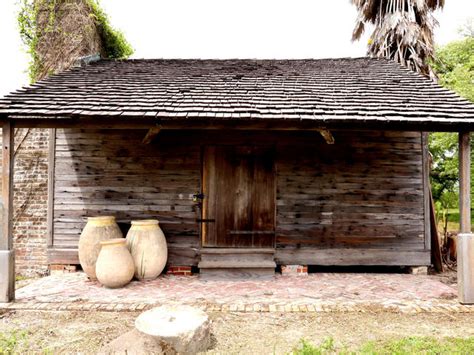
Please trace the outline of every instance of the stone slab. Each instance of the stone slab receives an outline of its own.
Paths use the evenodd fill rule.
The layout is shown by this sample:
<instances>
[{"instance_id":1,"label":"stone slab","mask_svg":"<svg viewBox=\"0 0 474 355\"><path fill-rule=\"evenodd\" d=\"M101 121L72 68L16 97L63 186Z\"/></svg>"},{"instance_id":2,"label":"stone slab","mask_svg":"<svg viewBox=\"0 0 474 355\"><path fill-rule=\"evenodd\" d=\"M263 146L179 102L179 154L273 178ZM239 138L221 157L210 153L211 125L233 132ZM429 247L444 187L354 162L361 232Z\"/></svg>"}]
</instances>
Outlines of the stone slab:
<instances>
[{"instance_id":1,"label":"stone slab","mask_svg":"<svg viewBox=\"0 0 474 355\"><path fill-rule=\"evenodd\" d=\"M0 250L0 302L10 302L14 301L15 297L15 265L14 250Z\"/></svg>"},{"instance_id":2,"label":"stone slab","mask_svg":"<svg viewBox=\"0 0 474 355\"><path fill-rule=\"evenodd\" d=\"M409 267L408 268L408 273L414 275L428 275L428 267L426 266L411 266Z\"/></svg>"},{"instance_id":3,"label":"stone slab","mask_svg":"<svg viewBox=\"0 0 474 355\"><path fill-rule=\"evenodd\" d=\"M165 306L157 307L143 313L136 319L135 324L136 329L140 332L155 339L167 353L169 351L183 354L193 354L208 350L211 344L210 320L206 313L199 309L194 307L182 305L176 306Z\"/></svg>"},{"instance_id":4,"label":"stone slab","mask_svg":"<svg viewBox=\"0 0 474 355\"><path fill-rule=\"evenodd\" d=\"M457 259L458 287L459 301L463 304L474 304L474 233L460 233L457 237Z\"/></svg>"}]
</instances>

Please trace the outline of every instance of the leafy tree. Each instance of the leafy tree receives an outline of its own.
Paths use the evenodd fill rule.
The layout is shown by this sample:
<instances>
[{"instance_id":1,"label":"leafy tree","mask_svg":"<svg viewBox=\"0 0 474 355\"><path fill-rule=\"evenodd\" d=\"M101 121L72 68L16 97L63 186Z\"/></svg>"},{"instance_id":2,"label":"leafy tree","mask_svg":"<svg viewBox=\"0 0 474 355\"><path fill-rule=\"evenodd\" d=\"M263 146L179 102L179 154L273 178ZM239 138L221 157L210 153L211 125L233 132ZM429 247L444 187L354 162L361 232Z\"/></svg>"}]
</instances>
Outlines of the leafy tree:
<instances>
[{"instance_id":1,"label":"leafy tree","mask_svg":"<svg viewBox=\"0 0 474 355\"><path fill-rule=\"evenodd\" d=\"M120 59L129 57L134 51L125 38L122 32L114 28L110 23L106 14L100 6L98 0L19 0L20 7L18 15L18 22L20 35L31 57L29 69L30 77L32 82L42 79L53 73L60 72L70 68L79 57L100 53L102 57Z\"/></svg>"},{"instance_id":2,"label":"leafy tree","mask_svg":"<svg viewBox=\"0 0 474 355\"><path fill-rule=\"evenodd\" d=\"M432 67L439 77L439 84L448 88L456 92L470 101L474 102L474 37L468 37L463 40L452 42L443 47L437 49L435 59L432 63Z\"/></svg>"},{"instance_id":3,"label":"leafy tree","mask_svg":"<svg viewBox=\"0 0 474 355\"><path fill-rule=\"evenodd\" d=\"M430 135L430 151L432 155L432 172L431 177L433 196L438 206L445 210L449 208L458 207L458 135L454 133L435 133ZM432 61L431 66L439 78L439 84L456 92L470 101L474 102L474 37L470 36L462 40L453 42L443 47L437 48L435 59ZM474 164L471 168L471 197L473 193L474 181ZM472 150L472 159L474 159L474 150Z\"/></svg>"}]
</instances>

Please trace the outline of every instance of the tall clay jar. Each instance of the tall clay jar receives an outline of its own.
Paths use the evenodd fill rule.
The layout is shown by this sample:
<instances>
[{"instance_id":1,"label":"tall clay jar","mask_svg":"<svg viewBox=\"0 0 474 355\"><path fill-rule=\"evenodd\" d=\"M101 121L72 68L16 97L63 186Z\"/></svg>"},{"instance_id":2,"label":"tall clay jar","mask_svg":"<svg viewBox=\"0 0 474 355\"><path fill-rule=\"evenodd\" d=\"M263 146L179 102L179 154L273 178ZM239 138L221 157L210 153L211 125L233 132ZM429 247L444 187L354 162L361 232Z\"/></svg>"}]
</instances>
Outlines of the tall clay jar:
<instances>
[{"instance_id":1,"label":"tall clay jar","mask_svg":"<svg viewBox=\"0 0 474 355\"><path fill-rule=\"evenodd\" d=\"M117 238L123 238L123 235L118 226L113 216L102 216L98 217L89 217L87 223L80 236L78 250L80 263L84 271L90 279L94 280L97 279L96 274L96 262L101 248L100 243L102 241Z\"/></svg>"},{"instance_id":2,"label":"tall clay jar","mask_svg":"<svg viewBox=\"0 0 474 355\"><path fill-rule=\"evenodd\" d=\"M117 288L125 286L132 280L134 273L134 265L132 257L126 245L126 240L123 238L119 238L100 242L101 248L96 265L96 273L98 281L103 285L109 288Z\"/></svg>"},{"instance_id":3,"label":"tall clay jar","mask_svg":"<svg viewBox=\"0 0 474 355\"><path fill-rule=\"evenodd\" d=\"M131 227L127 234L127 245L133 258L135 265L135 277L140 280L149 279L154 279L160 275L166 265L168 253L166 240L157 220L141 220L131 222Z\"/></svg>"}]
</instances>

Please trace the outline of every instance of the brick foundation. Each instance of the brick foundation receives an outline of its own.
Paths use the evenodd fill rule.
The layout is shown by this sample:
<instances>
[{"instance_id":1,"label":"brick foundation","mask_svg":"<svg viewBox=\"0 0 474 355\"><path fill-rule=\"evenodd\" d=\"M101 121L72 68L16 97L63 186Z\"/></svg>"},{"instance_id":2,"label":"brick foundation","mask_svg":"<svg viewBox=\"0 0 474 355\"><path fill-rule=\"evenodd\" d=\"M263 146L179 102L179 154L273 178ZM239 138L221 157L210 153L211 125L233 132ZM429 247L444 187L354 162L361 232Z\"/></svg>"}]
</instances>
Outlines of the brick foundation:
<instances>
[{"instance_id":1,"label":"brick foundation","mask_svg":"<svg viewBox=\"0 0 474 355\"><path fill-rule=\"evenodd\" d=\"M282 275L291 276L304 276L308 275L308 267L305 265L282 265L281 267Z\"/></svg>"},{"instance_id":2,"label":"brick foundation","mask_svg":"<svg viewBox=\"0 0 474 355\"><path fill-rule=\"evenodd\" d=\"M166 274L171 275L190 276L192 275L192 270L191 266L169 266L167 270Z\"/></svg>"},{"instance_id":3,"label":"brick foundation","mask_svg":"<svg viewBox=\"0 0 474 355\"><path fill-rule=\"evenodd\" d=\"M53 264L49 265L49 270L51 275L69 273L78 271L77 270L77 265L72 265L56 264Z\"/></svg>"}]
</instances>

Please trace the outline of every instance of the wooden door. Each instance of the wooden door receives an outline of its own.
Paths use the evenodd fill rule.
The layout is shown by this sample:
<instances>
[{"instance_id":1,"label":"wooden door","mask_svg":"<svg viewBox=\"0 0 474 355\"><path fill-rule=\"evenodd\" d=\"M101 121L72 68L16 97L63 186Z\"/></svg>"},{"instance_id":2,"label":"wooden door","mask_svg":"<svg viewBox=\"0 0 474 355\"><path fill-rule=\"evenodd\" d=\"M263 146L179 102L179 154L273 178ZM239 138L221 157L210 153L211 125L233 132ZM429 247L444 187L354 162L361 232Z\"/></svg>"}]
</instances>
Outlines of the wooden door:
<instances>
[{"instance_id":1,"label":"wooden door","mask_svg":"<svg viewBox=\"0 0 474 355\"><path fill-rule=\"evenodd\" d=\"M272 147L252 146L216 146L205 146L203 154L203 174L202 233L203 247L273 247L275 234L275 194L274 151Z\"/></svg>"}]
</instances>

